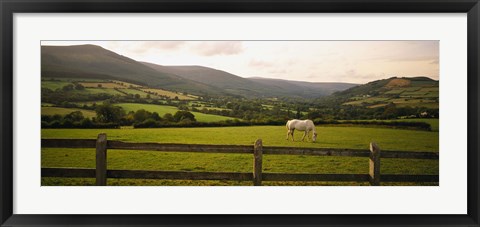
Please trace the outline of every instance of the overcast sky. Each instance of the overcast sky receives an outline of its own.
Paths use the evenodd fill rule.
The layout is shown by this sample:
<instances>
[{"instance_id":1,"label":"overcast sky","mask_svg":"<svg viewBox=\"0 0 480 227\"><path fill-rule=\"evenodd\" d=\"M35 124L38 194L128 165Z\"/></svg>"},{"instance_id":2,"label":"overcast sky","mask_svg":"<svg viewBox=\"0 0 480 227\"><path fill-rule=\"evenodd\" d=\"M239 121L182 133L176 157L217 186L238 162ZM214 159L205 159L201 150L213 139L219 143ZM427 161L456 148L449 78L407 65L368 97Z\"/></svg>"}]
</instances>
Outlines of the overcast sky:
<instances>
[{"instance_id":1,"label":"overcast sky","mask_svg":"<svg viewBox=\"0 0 480 227\"><path fill-rule=\"evenodd\" d=\"M200 65L226 71L242 77L261 77L316 82L340 82L363 83L375 80L388 78L393 76L402 77L427 76L435 80L439 80L439 41L433 41L87 41L44 41L41 45L69 45L94 44L128 57L138 61L144 61L162 65Z\"/></svg>"}]
</instances>

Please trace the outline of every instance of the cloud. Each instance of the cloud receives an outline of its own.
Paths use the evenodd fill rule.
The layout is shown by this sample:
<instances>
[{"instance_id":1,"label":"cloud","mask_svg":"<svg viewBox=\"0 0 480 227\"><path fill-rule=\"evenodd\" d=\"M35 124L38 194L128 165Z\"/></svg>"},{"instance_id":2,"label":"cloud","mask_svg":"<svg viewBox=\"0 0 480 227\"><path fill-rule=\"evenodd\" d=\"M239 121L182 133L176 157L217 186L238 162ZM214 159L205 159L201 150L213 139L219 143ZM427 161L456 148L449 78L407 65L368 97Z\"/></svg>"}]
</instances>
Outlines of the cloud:
<instances>
[{"instance_id":1,"label":"cloud","mask_svg":"<svg viewBox=\"0 0 480 227\"><path fill-rule=\"evenodd\" d=\"M439 66L439 41L319 41L315 42L289 41L276 42L242 41L105 41L91 44L106 46L113 51L140 61L144 61L166 65L202 65L226 71L242 76L258 76L288 79L314 81L318 82L323 81L364 82L387 78L391 75L402 76L424 75L434 78L438 78Z\"/></svg>"},{"instance_id":2,"label":"cloud","mask_svg":"<svg viewBox=\"0 0 480 227\"><path fill-rule=\"evenodd\" d=\"M127 56L132 54L135 55L143 55L148 54L152 52L166 51L177 50L183 47L187 43L184 41L141 41L143 42L135 41L110 41L106 43L106 48L121 53L126 53Z\"/></svg>"},{"instance_id":3,"label":"cloud","mask_svg":"<svg viewBox=\"0 0 480 227\"><path fill-rule=\"evenodd\" d=\"M130 49L133 52L139 54L146 53L151 51L166 50L174 50L178 49L184 45L186 41L147 41L145 42L141 42L136 45L132 45Z\"/></svg>"},{"instance_id":4,"label":"cloud","mask_svg":"<svg viewBox=\"0 0 480 227\"><path fill-rule=\"evenodd\" d=\"M397 62L412 61L410 62L419 61L433 61L431 62L437 61L438 64L438 56L414 56L410 57L406 56L392 56L384 59L386 61Z\"/></svg>"},{"instance_id":5,"label":"cloud","mask_svg":"<svg viewBox=\"0 0 480 227\"><path fill-rule=\"evenodd\" d=\"M331 82L332 81L339 82L344 82L359 83L361 84L373 81L375 80L384 79L388 78L390 76L387 76L383 73L366 73L364 74L360 73L355 69L348 69L343 72L334 74L330 77Z\"/></svg>"},{"instance_id":6,"label":"cloud","mask_svg":"<svg viewBox=\"0 0 480 227\"><path fill-rule=\"evenodd\" d=\"M203 42L196 44L194 44L191 48L194 52L200 55L204 56L225 55L235 55L240 53L244 51L243 50L242 42L238 41L206 41L208 42Z\"/></svg>"},{"instance_id":7,"label":"cloud","mask_svg":"<svg viewBox=\"0 0 480 227\"><path fill-rule=\"evenodd\" d=\"M272 67L274 63L270 62L259 60L252 59L249 63L249 66L257 68L265 68Z\"/></svg>"},{"instance_id":8,"label":"cloud","mask_svg":"<svg viewBox=\"0 0 480 227\"><path fill-rule=\"evenodd\" d=\"M374 52L375 59L379 60L383 58L383 60L387 61L400 62L408 61L412 62L417 61L433 61L438 60L439 56L439 41L408 41L404 42L400 41L401 42L381 42L376 46L379 48L376 53Z\"/></svg>"},{"instance_id":9,"label":"cloud","mask_svg":"<svg viewBox=\"0 0 480 227\"><path fill-rule=\"evenodd\" d=\"M152 43L152 48L157 49L177 49L181 47L187 43L184 41L157 41Z\"/></svg>"},{"instance_id":10,"label":"cloud","mask_svg":"<svg viewBox=\"0 0 480 227\"><path fill-rule=\"evenodd\" d=\"M284 74L288 72L286 69L276 69L268 71L270 74Z\"/></svg>"}]
</instances>

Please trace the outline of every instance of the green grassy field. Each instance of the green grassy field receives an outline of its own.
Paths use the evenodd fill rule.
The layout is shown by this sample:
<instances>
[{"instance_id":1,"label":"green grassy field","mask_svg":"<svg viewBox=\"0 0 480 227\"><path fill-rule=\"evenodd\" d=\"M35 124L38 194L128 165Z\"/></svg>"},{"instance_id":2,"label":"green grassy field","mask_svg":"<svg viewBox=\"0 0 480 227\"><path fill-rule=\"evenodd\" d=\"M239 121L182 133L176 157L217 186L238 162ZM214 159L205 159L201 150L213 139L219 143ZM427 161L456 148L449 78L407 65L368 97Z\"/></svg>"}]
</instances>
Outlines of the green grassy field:
<instances>
[{"instance_id":1,"label":"green grassy field","mask_svg":"<svg viewBox=\"0 0 480 227\"><path fill-rule=\"evenodd\" d=\"M235 144L252 145L257 138L262 138L265 146L320 147L368 149L369 141L376 141L383 150L438 151L438 132L433 132L379 128L345 127L317 127L318 139L316 143L306 142L293 142L285 140L286 130L283 126L251 126L249 127L192 128L136 129L42 129L42 138L96 138L98 133L105 132L109 140L118 140L132 142L148 142L202 144ZM118 150L109 150L108 157L108 169L200 171L218 171L251 172L252 166L252 157L248 154L209 154ZM308 173L368 173L368 159L355 157L333 157L293 155L264 155L263 172ZM70 167L95 168L95 149L70 149L42 148L42 167ZM382 173L399 174L438 174L438 160L390 159L382 159ZM212 181L158 180L126 179L108 179L108 185L251 185L252 182ZM94 185L94 179L42 178L42 185ZM365 183L349 182L265 182L265 185L369 185ZM402 183L401 185L426 185L424 184ZM296 139L300 139L301 135L297 132ZM400 185L394 183L388 185Z\"/></svg>"},{"instance_id":2,"label":"green grassy field","mask_svg":"<svg viewBox=\"0 0 480 227\"><path fill-rule=\"evenodd\" d=\"M160 170L177 171L248 172L252 172L252 156L244 154L209 154L187 153L168 153L145 151L115 150L109 150L107 163L109 169L150 170ZM304 173L342 173L346 174L353 173L368 173L368 158L348 157L328 157L293 155L263 155L263 172ZM42 167L70 167L95 168L95 149L42 149ZM438 174L438 163L430 160L390 159L382 159L382 173L389 174ZM108 185L251 185L251 182L213 181L180 181L131 179L127 180L108 179ZM94 185L94 179L87 180L55 178L44 178L41 185ZM337 185L337 182L263 182L267 185L323 185ZM353 185L367 185L367 183L348 182Z\"/></svg>"},{"instance_id":3,"label":"green grassy field","mask_svg":"<svg viewBox=\"0 0 480 227\"><path fill-rule=\"evenodd\" d=\"M48 81L52 79L54 79L54 81L74 82L108 82L109 80L104 79L86 78L76 78L72 77L64 78L60 78L54 77L56 78L47 77L43 77L42 75L42 79L46 79L43 81Z\"/></svg>"},{"instance_id":4,"label":"green grassy field","mask_svg":"<svg viewBox=\"0 0 480 227\"><path fill-rule=\"evenodd\" d=\"M199 97L191 95L189 95L189 96L178 93L160 89L148 88L141 89L146 92L150 92L160 96L161 95L169 97L169 98L173 99L176 97L180 100L193 100Z\"/></svg>"},{"instance_id":5,"label":"green grassy field","mask_svg":"<svg viewBox=\"0 0 480 227\"><path fill-rule=\"evenodd\" d=\"M136 94L140 95L141 98L146 98L147 95L148 94L144 92L139 90L128 88L123 88L125 89L120 89L120 91L122 91L128 94L136 95ZM155 95L151 95L151 97L156 97Z\"/></svg>"},{"instance_id":6,"label":"green grassy field","mask_svg":"<svg viewBox=\"0 0 480 227\"><path fill-rule=\"evenodd\" d=\"M99 88L97 87L101 86L101 88L107 88L111 89L116 88L123 88L125 87L121 85L116 83L108 82L80 82L84 87L89 88Z\"/></svg>"},{"instance_id":7,"label":"green grassy field","mask_svg":"<svg viewBox=\"0 0 480 227\"><path fill-rule=\"evenodd\" d=\"M88 101L74 102L70 102L74 104L84 106L82 105L91 106L95 103L95 105L100 105L104 103L104 100L101 100L97 101Z\"/></svg>"},{"instance_id":8,"label":"green grassy field","mask_svg":"<svg viewBox=\"0 0 480 227\"><path fill-rule=\"evenodd\" d=\"M42 102L41 105L43 107L50 107L55 105L51 103L46 103Z\"/></svg>"},{"instance_id":9,"label":"green grassy field","mask_svg":"<svg viewBox=\"0 0 480 227\"><path fill-rule=\"evenodd\" d=\"M439 119L429 118L420 118L418 119L405 119L391 120L393 121L397 121L414 122L424 122L430 124L432 132L433 131L439 131Z\"/></svg>"},{"instance_id":10,"label":"green grassy field","mask_svg":"<svg viewBox=\"0 0 480 227\"><path fill-rule=\"evenodd\" d=\"M347 127L317 127L318 138L316 143L304 142L298 142L302 135L298 132L295 133L296 142L293 142L285 140L286 134L285 126L247 126L243 127L217 127L195 128L168 128L146 129L42 129L42 138L79 138L92 139L96 138L98 134L103 132L107 134L109 140L117 140L131 142L149 142L172 143L199 144L227 144L250 145L254 143L256 139L261 138L265 146L319 147L340 148L368 149L370 141L375 141L382 149L391 150L422 151L438 151L438 132L381 128Z\"/></svg>"},{"instance_id":11,"label":"green grassy field","mask_svg":"<svg viewBox=\"0 0 480 227\"><path fill-rule=\"evenodd\" d=\"M389 98L377 97L370 97L372 98L360 99L357 98L357 100L345 103L343 104L346 105L362 105L364 103L371 103L380 102L384 102L388 100L389 100Z\"/></svg>"},{"instance_id":12,"label":"green grassy field","mask_svg":"<svg viewBox=\"0 0 480 227\"><path fill-rule=\"evenodd\" d=\"M135 84L122 81L117 80L113 80L113 82L121 85L125 87L131 87L138 88L143 86Z\"/></svg>"},{"instance_id":13,"label":"green grassy field","mask_svg":"<svg viewBox=\"0 0 480 227\"><path fill-rule=\"evenodd\" d=\"M121 107L127 112L132 111L136 111L140 109L144 109L151 112L156 112L161 116L162 116L167 113L175 114L178 110L177 107L171 106L159 105L149 104L127 103L122 103L118 104L114 104ZM231 120L235 118L216 115L199 113L200 112L192 112L193 113L197 121L202 122L216 122L226 120Z\"/></svg>"},{"instance_id":14,"label":"green grassy field","mask_svg":"<svg viewBox=\"0 0 480 227\"><path fill-rule=\"evenodd\" d=\"M421 96L424 98L410 98L413 96L401 96L402 98L383 98L375 97L363 99L356 99L355 101L351 101L343 104L344 105L352 105L357 106L374 104L367 107L371 108L375 108L379 107L384 106L391 102L397 105L397 107L419 107L434 108L438 108L438 102L434 100L425 99L426 97L431 98L435 98L439 95L430 93L426 93ZM375 104L374 103L379 103Z\"/></svg>"},{"instance_id":15,"label":"green grassy field","mask_svg":"<svg viewBox=\"0 0 480 227\"><path fill-rule=\"evenodd\" d=\"M62 115L66 115L73 112L77 111L81 111L84 117L93 118L91 117L96 117L96 112L94 111L81 109L73 108L52 107L47 106L42 106L41 109L41 114L44 115L53 115L57 114Z\"/></svg>"},{"instance_id":16,"label":"green grassy field","mask_svg":"<svg viewBox=\"0 0 480 227\"><path fill-rule=\"evenodd\" d=\"M204 102L196 101L190 101L189 103L188 101L188 106L191 107L193 107L193 105L200 105L195 107L195 108L200 109L207 108L205 109L212 110L226 110L231 111L231 109L215 107L211 107L208 103Z\"/></svg>"},{"instance_id":17,"label":"green grassy field","mask_svg":"<svg viewBox=\"0 0 480 227\"><path fill-rule=\"evenodd\" d=\"M355 120L358 121L379 121L390 122L394 121L407 122L424 122L430 124L432 132L433 131L439 131L439 119L437 118L407 118L409 119L404 119L386 120Z\"/></svg>"},{"instance_id":18,"label":"green grassy field","mask_svg":"<svg viewBox=\"0 0 480 227\"><path fill-rule=\"evenodd\" d=\"M161 116L167 113L175 114L178 110L176 107L172 106L159 105L149 104L127 103L114 104L121 107L128 113L130 111L135 111L140 109L144 109L151 112L157 112ZM90 117L88 118L96 117L95 111L91 110L86 110L74 108L51 107L43 105L42 108L42 115L52 115L56 114L65 115L75 111L81 111L85 117ZM200 122L215 122L227 120L233 120L234 118L217 115L198 113L200 112L192 112L195 116L196 120ZM84 105L82 104L92 105L92 103L100 104L103 102L99 101L100 102L78 102L75 104Z\"/></svg>"},{"instance_id":19,"label":"green grassy field","mask_svg":"<svg viewBox=\"0 0 480 227\"><path fill-rule=\"evenodd\" d=\"M47 81L43 80L45 81L41 81L41 87L43 88L47 88L54 91L54 90L58 89L62 89L65 85L71 84L70 82L60 81Z\"/></svg>"},{"instance_id":20,"label":"green grassy field","mask_svg":"<svg viewBox=\"0 0 480 227\"><path fill-rule=\"evenodd\" d=\"M396 87L383 93L378 96L371 97L369 96L355 96L350 98L348 102L343 103L343 105L347 105L360 106L364 105L370 108L376 108L384 106L389 103L393 103L397 105L397 107L413 107L438 108L439 88L431 85L431 84L419 81L415 81L411 83L413 87Z\"/></svg>"},{"instance_id":21,"label":"green grassy field","mask_svg":"<svg viewBox=\"0 0 480 227\"><path fill-rule=\"evenodd\" d=\"M124 94L115 90L116 89L110 88L86 88L83 90L73 90L72 92L79 94L99 94L103 93L107 94L114 95L124 96Z\"/></svg>"}]
</instances>

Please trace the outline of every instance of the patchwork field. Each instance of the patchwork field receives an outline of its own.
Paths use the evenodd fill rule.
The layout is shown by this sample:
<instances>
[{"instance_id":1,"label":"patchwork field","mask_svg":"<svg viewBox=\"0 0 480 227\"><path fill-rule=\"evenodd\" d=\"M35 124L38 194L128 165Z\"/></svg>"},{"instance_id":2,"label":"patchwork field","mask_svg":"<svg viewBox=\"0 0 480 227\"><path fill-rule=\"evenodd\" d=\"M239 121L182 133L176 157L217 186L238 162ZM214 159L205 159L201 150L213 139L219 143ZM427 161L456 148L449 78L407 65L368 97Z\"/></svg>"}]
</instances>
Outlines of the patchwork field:
<instances>
[{"instance_id":1,"label":"patchwork field","mask_svg":"<svg viewBox=\"0 0 480 227\"><path fill-rule=\"evenodd\" d=\"M112 82L118 84L122 85L122 86L130 88L130 87L135 88L143 87L140 85L135 84L122 81L117 80L113 80Z\"/></svg>"},{"instance_id":2,"label":"patchwork field","mask_svg":"<svg viewBox=\"0 0 480 227\"><path fill-rule=\"evenodd\" d=\"M80 82L80 84L87 88L119 88L123 88L125 87L119 84L108 82Z\"/></svg>"},{"instance_id":3,"label":"patchwork field","mask_svg":"<svg viewBox=\"0 0 480 227\"><path fill-rule=\"evenodd\" d=\"M78 83L84 86L86 88L83 90L76 90L70 91L80 94L97 94L104 93L114 95L118 95L123 96L127 94L139 94L142 98L146 98L147 94L151 94L151 98L162 98L159 96L165 96L171 99L175 99L176 96L180 100L194 100L199 98L193 95L186 95L179 93L156 88L150 88L139 85L121 81L115 80L111 81L107 80L92 79L58 78L53 79L55 80L49 79L42 80L41 84L42 88L47 88L53 90L62 89L64 86L75 83ZM118 89L122 92L120 92L114 89Z\"/></svg>"},{"instance_id":4,"label":"patchwork field","mask_svg":"<svg viewBox=\"0 0 480 227\"><path fill-rule=\"evenodd\" d=\"M42 88L46 88L52 90L60 89L66 85L71 84L70 82L62 81L41 81L41 86Z\"/></svg>"},{"instance_id":5,"label":"patchwork field","mask_svg":"<svg viewBox=\"0 0 480 227\"><path fill-rule=\"evenodd\" d=\"M438 108L439 91L438 84L434 85L434 82L415 81L411 81L403 79L394 79L385 86L383 91L379 94L374 96L364 95L351 97L347 102L343 103L343 105L365 106L369 108L376 108L385 106L390 103L394 103L399 107L422 107L436 109Z\"/></svg>"},{"instance_id":6,"label":"patchwork field","mask_svg":"<svg viewBox=\"0 0 480 227\"><path fill-rule=\"evenodd\" d=\"M189 107L194 107L198 109L201 109L205 108L211 110L229 110L231 109L224 108L212 107L212 105L204 102L198 101L192 101L188 102L188 104Z\"/></svg>"},{"instance_id":7,"label":"patchwork field","mask_svg":"<svg viewBox=\"0 0 480 227\"><path fill-rule=\"evenodd\" d=\"M178 110L178 108L173 106L158 105L150 104L127 103L122 103L118 104L114 104L121 107L127 112L132 111L136 111L140 109L144 109L151 112L156 112L161 116L162 116L167 113L175 114ZM196 120L200 122L215 122L227 120L233 120L234 118L217 115L198 113L200 112L192 112L192 114L194 114Z\"/></svg>"},{"instance_id":8,"label":"patchwork field","mask_svg":"<svg viewBox=\"0 0 480 227\"><path fill-rule=\"evenodd\" d=\"M350 127L317 127L318 137L318 143L285 141L286 130L281 126L253 126L250 127L190 128L138 129L42 129L42 138L95 138L99 132L106 132L109 140L117 140L135 142L183 143L194 144L237 144L252 145L257 138L262 138L265 146L322 147L350 148L367 149L370 141L376 141L383 150L438 151L438 132L431 132L393 129ZM108 154L108 165L110 169L165 170L200 171L227 171L250 172L252 167L252 156L247 154L221 154L171 153L144 151L110 150ZM368 158L338 157L326 157L279 155L265 155L263 170L267 172L314 173L368 173ZM95 149L64 149L42 148L42 167L76 167L93 168L95 164ZM401 174L438 174L438 161L434 160L390 159L382 159L382 173ZM120 180L108 179L108 185L251 185L251 182L209 181L136 180ZM94 185L94 179L42 178L42 185ZM324 182L297 183L291 182L264 182L269 185L366 185L362 183L348 182L344 183ZM301 135L297 133L295 138L299 140Z\"/></svg>"},{"instance_id":9,"label":"patchwork field","mask_svg":"<svg viewBox=\"0 0 480 227\"><path fill-rule=\"evenodd\" d=\"M161 116L167 113L175 114L179 109L173 106L158 105L150 104L126 103L114 104L121 107L125 110L126 114L131 111L136 111L142 109L144 109L150 112L157 112ZM75 108L54 107L50 104L42 105L42 115L53 115L57 114L62 115L66 115L72 112L77 111L81 111L85 117L91 118L96 117L95 111L91 110L87 110ZM235 118L217 115L200 113L201 112L192 112L194 115L196 120L200 122L215 122L229 120L234 120ZM76 102L77 105L85 105L90 106L94 103L98 105L103 102L89 101L91 102Z\"/></svg>"},{"instance_id":10,"label":"patchwork field","mask_svg":"<svg viewBox=\"0 0 480 227\"><path fill-rule=\"evenodd\" d=\"M193 100L197 98L196 96L189 96L178 93L173 92L160 89L147 88L143 88L142 91L156 95L161 96L166 96L169 98L173 99L176 97L180 100Z\"/></svg>"},{"instance_id":11,"label":"patchwork field","mask_svg":"<svg viewBox=\"0 0 480 227\"><path fill-rule=\"evenodd\" d=\"M83 90L77 90L71 91L77 94L100 94L104 93L107 94L120 96L124 96L124 94L114 89L108 88L86 88Z\"/></svg>"},{"instance_id":12,"label":"patchwork field","mask_svg":"<svg viewBox=\"0 0 480 227\"><path fill-rule=\"evenodd\" d=\"M127 94L129 94L136 95L136 94L140 95L141 98L146 98L148 94L140 90L128 88L124 88L122 89L118 89L118 91L123 92ZM151 98L157 97L155 95L151 95Z\"/></svg>"},{"instance_id":13,"label":"patchwork field","mask_svg":"<svg viewBox=\"0 0 480 227\"><path fill-rule=\"evenodd\" d=\"M58 114L63 116L73 112L78 111L82 112L83 116L89 118L96 117L96 112L94 111L81 109L73 108L52 107L49 106L42 106L41 109L41 114L44 115L53 115Z\"/></svg>"}]
</instances>

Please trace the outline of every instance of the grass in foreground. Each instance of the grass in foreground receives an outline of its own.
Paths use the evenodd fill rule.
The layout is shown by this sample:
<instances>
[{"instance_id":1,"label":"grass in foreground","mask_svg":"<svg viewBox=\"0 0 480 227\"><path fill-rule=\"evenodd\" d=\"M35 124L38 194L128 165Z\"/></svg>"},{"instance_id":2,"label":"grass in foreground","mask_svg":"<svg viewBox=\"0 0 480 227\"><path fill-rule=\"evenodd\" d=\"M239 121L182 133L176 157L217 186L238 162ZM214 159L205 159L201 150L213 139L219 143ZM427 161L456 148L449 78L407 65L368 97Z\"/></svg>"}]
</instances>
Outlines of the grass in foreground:
<instances>
[{"instance_id":1,"label":"grass in foreground","mask_svg":"<svg viewBox=\"0 0 480 227\"><path fill-rule=\"evenodd\" d=\"M171 143L196 144L226 144L253 145L256 139L262 138L264 146L320 147L339 148L368 149L370 141L375 141L384 150L427 151L433 151L437 152L439 149L439 132L381 128L353 127L327 127L317 126L318 139L316 143L299 141L302 135L302 132L295 132L295 142L286 140L286 130L285 126L244 126L242 127L223 127L189 128L125 129L42 129L42 138L72 138L95 139L99 133L107 133L108 140L117 140L129 142L148 142Z\"/></svg>"},{"instance_id":2,"label":"grass in foreground","mask_svg":"<svg viewBox=\"0 0 480 227\"><path fill-rule=\"evenodd\" d=\"M438 132L376 128L348 127L317 127L319 142L315 143L307 142L293 142L285 140L286 130L283 126L253 126L249 127L189 128L142 129L42 129L42 138L95 138L99 132L106 132L109 140L117 140L135 142L185 143L194 144L239 144L252 145L257 138L262 138L265 146L322 147L368 149L368 145L371 140L375 140L383 150L434 151L438 151ZM191 171L215 171L252 172L253 155L245 154L210 154L144 151L114 150L108 150L108 169ZM291 155L264 155L263 172L304 173L368 173L368 159L357 157L334 157ZM64 149L42 148L42 167L62 167L95 168L95 149ZM391 159L382 159L382 173L399 174L439 174L438 160ZM138 179L108 179L108 185L251 185L251 182L217 181L152 180ZM94 179L61 178L42 178L42 185L94 185ZM368 183L348 182L265 182L265 185L368 185ZM437 185L434 183L390 183L384 185ZM300 139L301 135L297 132L296 139Z\"/></svg>"},{"instance_id":3,"label":"grass in foreground","mask_svg":"<svg viewBox=\"0 0 480 227\"><path fill-rule=\"evenodd\" d=\"M186 171L239 172L251 172L253 156L248 154L209 154L187 153L169 153L150 151L109 150L108 157L108 169L150 170ZM368 173L368 158L350 157L336 157L289 155L264 155L263 172L304 173ZM62 167L95 168L95 149L67 149L49 148L42 150L42 167ZM396 159L382 159L382 173L389 174L438 174L438 161L430 160ZM132 179L108 179L109 185L185 185L241 185L251 185L251 182L221 181L188 181ZM42 185L90 185L94 184L94 179L74 179L46 178L42 180ZM264 182L268 185L369 185L365 182L346 182L342 183L336 182Z\"/></svg>"},{"instance_id":4,"label":"grass in foreground","mask_svg":"<svg viewBox=\"0 0 480 227\"><path fill-rule=\"evenodd\" d=\"M107 186L252 186L252 182L244 181L196 180L195 181L189 180L163 180L141 179L107 179ZM369 182L316 182L318 181L310 182L299 182L287 181L271 182L266 181L262 182L262 186L369 186ZM91 178L60 178L46 177L41 179L41 185L44 186L95 186L95 179ZM438 183L430 183L426 182L416 183L407 182L401 183L390 182L386 183L382 183L381 186L438 186Z\"/></svg>"}]
</instances>

